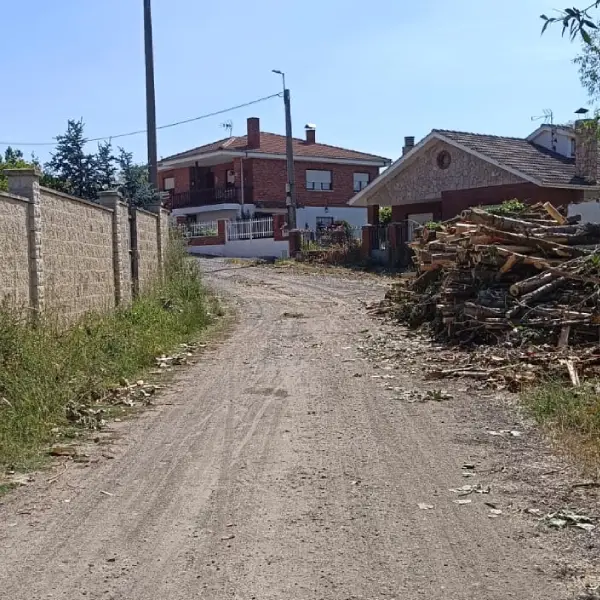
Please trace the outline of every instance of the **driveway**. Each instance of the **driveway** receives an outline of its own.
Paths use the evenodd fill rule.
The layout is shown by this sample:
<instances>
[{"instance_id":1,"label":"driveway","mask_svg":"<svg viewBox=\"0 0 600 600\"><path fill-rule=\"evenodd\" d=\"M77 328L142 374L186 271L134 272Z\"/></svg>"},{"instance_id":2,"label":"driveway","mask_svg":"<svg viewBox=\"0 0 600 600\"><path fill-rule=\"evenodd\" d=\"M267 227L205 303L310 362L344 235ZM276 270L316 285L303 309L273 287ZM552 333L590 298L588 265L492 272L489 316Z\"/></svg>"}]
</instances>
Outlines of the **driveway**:
<instances>
[{"instance_id":1,"label":"driveway","mask_svg":"<svg viewBox=\"0 0 600 600\"><path fill-rule=\"evenodd\" d=\"M65 471L38 475L35 483L5 498L0 510L0 597L13 600L109 600L187 600L192 598L262 600L414 600L418 598L454 600L566 599L566 584L553 574L555 557L550 542L537 534L533 522L507 508L520 495L494 486L489 445L473 443L469 432L480 425L470 421L466 407L471 398L413 403L402 400L401 390L428 386L421 379L426 358L414 358L408 338L406 360L400 345L395 365L368 360L369 347L379 342L382 325L369 318L360 302L383 297L385 280L300 274L266 267L240 268L218 259L203 261L209 282L235 305L240 317L230 336L205 353L198 363L183 373L160 398L155 409L134 420L112 426L117 436L109 450L94 453L95 465L68 464ZM490 494L450 492L466 484L491 484Z\"/></svg>"}]
</instances>

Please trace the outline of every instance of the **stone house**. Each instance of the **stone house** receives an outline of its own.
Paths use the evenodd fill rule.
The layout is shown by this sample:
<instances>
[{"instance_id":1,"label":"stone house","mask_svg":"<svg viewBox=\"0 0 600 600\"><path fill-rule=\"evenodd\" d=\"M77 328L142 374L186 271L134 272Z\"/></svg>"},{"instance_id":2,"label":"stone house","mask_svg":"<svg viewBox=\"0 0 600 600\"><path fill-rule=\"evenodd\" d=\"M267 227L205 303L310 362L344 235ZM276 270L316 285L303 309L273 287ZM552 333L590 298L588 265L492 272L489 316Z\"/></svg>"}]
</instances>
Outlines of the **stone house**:
<instances>
[{"instance_id":1,"label":"stone house","mask_svg":"<svg viewBox=\"0 0 600 600\"><path fill-rule=\"evenodd\" d=\"M412 230L420 223L451 218L470 206L499 204L514 198L529 202L548 201L558 206L580 203L598 197L600 189L600 175L598 157L598 137L594 121L578 121L573 128L543 125L526 138L506 137L435 129L415 146L413 137L406 137L402 156L389 167L381 176L350 200L349 205L369 207L369 224L378 225L379 206L392 206L392 222L403 224L401 238L412 240Z\"/></svg>"},{"instance_id":2,"label":"stone house","mask_svg":"<svg viewBox=\"0 0 600 600\"><path fill-rule=\"evenodd\" d=\"M286 213L286 136L261 131L259 118L248 118L246 135L227 138L162 159L159 163L159 183L161 190L169 192L173 216L188 222L202 222L245 217L267 217ZM298 226L314 230L319 224L326 225L336 220L344 220L359 227L367 223L367 209L359 206L350 207L347 200L377 178L382 167L390 166L391 160L382 157L317 142L315 128L307 125L305 139L294 138L293 145Z\"/></svg>"}]
</instances>

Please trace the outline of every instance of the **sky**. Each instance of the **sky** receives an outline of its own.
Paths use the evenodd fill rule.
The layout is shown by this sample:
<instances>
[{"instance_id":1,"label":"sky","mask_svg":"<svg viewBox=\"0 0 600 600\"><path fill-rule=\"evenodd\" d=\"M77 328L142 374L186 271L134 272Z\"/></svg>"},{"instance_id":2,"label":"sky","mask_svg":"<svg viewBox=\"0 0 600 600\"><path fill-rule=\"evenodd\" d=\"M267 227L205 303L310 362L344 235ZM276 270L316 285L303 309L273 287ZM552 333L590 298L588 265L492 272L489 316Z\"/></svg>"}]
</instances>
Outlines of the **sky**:
<instances>
[{"instance_id":1,"label":"sky","mask_svg":"<svg viewBox=\"0 0 600 600\"><path fill-rule=\"evenodd\" d=\"M285 70L291 97L294 135L302 138L305 123L316 123L318 141L393 158L400 156L404 136L425 137L433 127L502 135L525 136L543 121L531 122L546 109L553 110L555 123L574 119L574 111L588 102L572 61L580 46L561 36L557 25L541 36L541 15L570 4L564 0L379 0L373 3L362 0L152 0L154 40L157 119L159 125L199 116L276 93L281 90L281 80L271 69ZM50 142L66 129L67 120L83 118L87 137L105 137L145 128L143 0L30 0L26 4L11 2L2 8L0 115L0 142L11 142L29 155L32 150L45 162L53 146L25 146L24 142ZM162 157L228 136L221 124L231 119L234 135L245 135L246 117L260 117L262 130L284 134L283 100L278 97L243 109L158 132L158 152ZM144 163L147 150L144 134L112 141L133 152L136 160Z\"/></svg>"}]
</instances>

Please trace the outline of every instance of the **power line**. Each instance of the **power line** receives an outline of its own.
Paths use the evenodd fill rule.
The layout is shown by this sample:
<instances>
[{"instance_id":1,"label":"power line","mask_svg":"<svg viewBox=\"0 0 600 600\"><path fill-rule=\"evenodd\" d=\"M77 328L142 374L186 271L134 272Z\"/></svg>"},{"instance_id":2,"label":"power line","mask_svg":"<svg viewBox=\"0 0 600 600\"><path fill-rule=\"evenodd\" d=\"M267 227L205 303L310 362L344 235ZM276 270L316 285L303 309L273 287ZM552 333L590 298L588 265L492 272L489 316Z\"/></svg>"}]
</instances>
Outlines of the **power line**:
<instances>
[{"instance_id":1,"label":"power line","mask_svg":"<svg viewBox=\"0 0 600 600\"><path fill-rule=\"evenodd\" d=\"M280 92L241 104L214 112L164 125L157 127L157 130L166 129L201 120L243 108L277 97L281 97L282 93ZM147 129L143 129L124 133L88 139L87 142L92 142L122 138L146 133ZM56 145L56 141L50 142L12 142L0 141L0 145L15 146L13 147L24 146L52 146Z\"/></svg>"}]
</instances>

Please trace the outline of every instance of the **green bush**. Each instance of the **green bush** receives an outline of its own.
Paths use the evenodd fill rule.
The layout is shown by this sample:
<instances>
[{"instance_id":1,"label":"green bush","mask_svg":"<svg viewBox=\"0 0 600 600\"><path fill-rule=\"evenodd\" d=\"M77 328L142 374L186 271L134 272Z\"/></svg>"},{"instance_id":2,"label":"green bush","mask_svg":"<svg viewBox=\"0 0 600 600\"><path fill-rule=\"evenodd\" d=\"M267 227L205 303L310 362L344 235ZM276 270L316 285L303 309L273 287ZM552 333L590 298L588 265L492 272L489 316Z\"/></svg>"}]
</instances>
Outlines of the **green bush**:
<instances>
[{"instance_id":1,"label":"green bush","mask_svg":"<svg viewBox=\"0 0 600 600\"><path fill-rule=\"evenodd\" d=\"M181 241L171 240L165 264L165 276L153 289L130 305L108 314L91 314L66 330L48 320L35 326L26 323L5 307L0 309L0 464L18 464L35 456L41 446L51 440L53 429L67 424L65 408L71 402L92 402L122 378L134 378L153 364L156 356L170 351L178 344L189 340L210 323L214 307L202 284L196 262L189 258Z\"/></svg>"}]
</instances>

